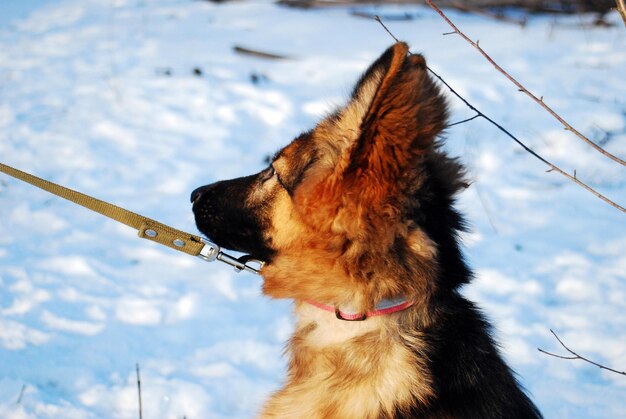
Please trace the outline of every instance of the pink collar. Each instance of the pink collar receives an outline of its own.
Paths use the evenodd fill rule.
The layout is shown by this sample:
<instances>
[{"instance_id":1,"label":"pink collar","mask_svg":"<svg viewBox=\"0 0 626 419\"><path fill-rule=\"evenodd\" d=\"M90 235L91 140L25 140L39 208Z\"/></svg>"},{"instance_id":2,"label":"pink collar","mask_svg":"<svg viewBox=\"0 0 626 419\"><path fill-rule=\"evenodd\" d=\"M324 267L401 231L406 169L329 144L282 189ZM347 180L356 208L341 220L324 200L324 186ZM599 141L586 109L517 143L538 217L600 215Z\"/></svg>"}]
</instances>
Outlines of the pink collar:
<instances>
[{"instance_id":1,"label":"pink collar","mask_svg":"<svg viewBox=\"0 0 626 419\"><path fill-rule=\"evenodd\" d=\"M384 299L377 305L375 310L363 313L344 311L337 307L320 303L315 301L307 300L308 303L316 307L329 312L334 312L336 316L339 320L350 321L363 321L370 317L379 316L394 313L410 307L415 303L413 301L409 301L403 298L395 298L397 299L390 300Z\"/></svg>"}]
</instances>

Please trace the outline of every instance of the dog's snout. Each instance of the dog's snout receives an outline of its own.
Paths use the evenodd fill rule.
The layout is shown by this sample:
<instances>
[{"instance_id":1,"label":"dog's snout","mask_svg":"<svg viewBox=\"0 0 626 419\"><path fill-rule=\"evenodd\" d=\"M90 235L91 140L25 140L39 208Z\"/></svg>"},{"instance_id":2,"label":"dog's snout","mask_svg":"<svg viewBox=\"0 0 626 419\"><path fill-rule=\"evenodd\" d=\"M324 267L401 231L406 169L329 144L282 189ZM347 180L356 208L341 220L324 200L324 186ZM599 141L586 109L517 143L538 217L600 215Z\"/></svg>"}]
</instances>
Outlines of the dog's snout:
<instances>
[{"instance_id":1,"label":"dog's snout","mask_svg":"<svg viewBox=\"0 0 626 419\"><path fill-rule=\"evenodd\" d=\"M193 203L197 202L204 192L206 191L207 187L208 186L201 186L193 191L191 194L191 199L190 197L191 203Z\"/></svg>"}]
</instances>

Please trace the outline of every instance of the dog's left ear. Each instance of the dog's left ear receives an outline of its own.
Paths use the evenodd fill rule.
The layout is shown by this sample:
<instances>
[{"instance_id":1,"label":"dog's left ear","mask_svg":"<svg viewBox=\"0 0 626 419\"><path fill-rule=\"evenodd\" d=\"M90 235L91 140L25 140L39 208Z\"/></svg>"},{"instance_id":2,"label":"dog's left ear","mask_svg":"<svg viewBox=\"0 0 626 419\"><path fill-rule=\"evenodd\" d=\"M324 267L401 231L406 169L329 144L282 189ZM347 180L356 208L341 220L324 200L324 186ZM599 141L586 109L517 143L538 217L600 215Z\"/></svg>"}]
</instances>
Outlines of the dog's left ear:
<instances>
[{"instance_id":1,"label":"dog's left ear","mask_svg":"<svg viewBox=\"0 0 626 419\"><path fill-rule=\"evenodd\" d=\"M424 58L420 55L409 54L407 43L396 43L385 52L364 74L354 89L352 99L342 113L352 115L353 128L359 134L356 142L350 148L350 155L343 175L345 180L355 182L354 186L359 188L374 184L395 185L402 184L408 171L419 164L419 160L433 149L436 136L445 128L447 113L445 99L429 75Z\"/></svg>"}]
</instances>

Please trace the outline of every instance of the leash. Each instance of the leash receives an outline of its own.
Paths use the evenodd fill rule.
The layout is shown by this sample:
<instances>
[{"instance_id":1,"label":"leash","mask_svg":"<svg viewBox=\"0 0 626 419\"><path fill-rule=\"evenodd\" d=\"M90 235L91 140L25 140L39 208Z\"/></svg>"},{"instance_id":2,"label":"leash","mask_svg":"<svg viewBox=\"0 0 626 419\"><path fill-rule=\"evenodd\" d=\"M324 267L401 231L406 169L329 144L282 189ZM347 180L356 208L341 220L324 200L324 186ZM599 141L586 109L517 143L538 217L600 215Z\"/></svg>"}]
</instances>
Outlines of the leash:
<instances>
[{"instance_id":1,"label":"leash","mask_svg":"<svg viewBox=\"0 0 626 419\"><path fill-rule=\"evenodd\" d=\"M138 231L138 236L192 256L196 256L208 262L217 260L233 266L237 272L244 270L252 273L259 274L264 262L255 259L247 255L237 258L224 253L219 246L201 237L178 230L159 222L90 196L40 178L30 174L0 163L0 171L17 179L25 182L79 205L133 228Z\"/></svg>"}]
</instances>

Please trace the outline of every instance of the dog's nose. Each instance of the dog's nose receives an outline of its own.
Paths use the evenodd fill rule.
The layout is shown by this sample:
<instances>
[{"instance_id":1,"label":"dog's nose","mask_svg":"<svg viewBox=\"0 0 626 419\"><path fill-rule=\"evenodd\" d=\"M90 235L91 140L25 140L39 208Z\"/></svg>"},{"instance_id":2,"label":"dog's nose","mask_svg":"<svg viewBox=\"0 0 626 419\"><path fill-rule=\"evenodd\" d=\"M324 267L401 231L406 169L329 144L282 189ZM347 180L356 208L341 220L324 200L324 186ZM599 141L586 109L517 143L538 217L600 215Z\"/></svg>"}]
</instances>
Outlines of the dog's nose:
<instances>
[{"instance_id":1,"label":"dog's nose","mask_svg":"<svg viewBox=\"0 0 626 419\"><path fill-rule=\"evenodd\" d=\"M203 193L207 188L207 186L201 186L193 191L191 194L191 199L190 197L191 203L195 203L200 198Z\"/></svg>"}]
</instances>

